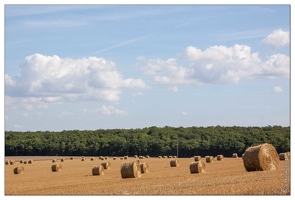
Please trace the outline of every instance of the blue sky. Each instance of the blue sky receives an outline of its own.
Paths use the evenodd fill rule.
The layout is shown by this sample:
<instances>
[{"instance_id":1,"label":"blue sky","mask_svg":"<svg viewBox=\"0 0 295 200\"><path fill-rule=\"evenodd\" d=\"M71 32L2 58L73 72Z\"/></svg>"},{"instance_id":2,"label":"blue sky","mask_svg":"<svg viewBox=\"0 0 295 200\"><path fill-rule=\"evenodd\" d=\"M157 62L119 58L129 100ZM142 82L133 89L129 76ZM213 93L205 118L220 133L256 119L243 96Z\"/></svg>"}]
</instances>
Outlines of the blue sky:
<instances>
[{"instance_id":1,"label":"blue sky","mask_svg":"<svg viewBox=\"0 0 295 200\"><path fill-rule=\"evenodd\" d=\"M286 5L5 5L4 45L4 79L5 83L4 110L5 130L35 131L42 130L56 131L77 129L84 130L120 128L140 128L152 126L229 126L262 126L273 125L290 126L290 7Z\"/></svg>"}]
</instances>

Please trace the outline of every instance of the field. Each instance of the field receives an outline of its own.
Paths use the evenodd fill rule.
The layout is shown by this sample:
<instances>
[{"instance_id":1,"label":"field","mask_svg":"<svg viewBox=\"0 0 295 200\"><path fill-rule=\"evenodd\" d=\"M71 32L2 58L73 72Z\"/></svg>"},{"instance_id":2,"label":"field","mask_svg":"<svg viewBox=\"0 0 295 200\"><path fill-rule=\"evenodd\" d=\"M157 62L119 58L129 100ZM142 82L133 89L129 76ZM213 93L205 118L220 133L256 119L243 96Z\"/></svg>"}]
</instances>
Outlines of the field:
<instances>
[{"instance_id":1,"label":"field","mask_svg":"<svg viewBox=\"0 0 295 200\"><path fill-rule=\"evenodd\" d=\"M129 156L128 160L113 159L110 156L107 161L111 162L111 169L104 170L105 174L101 176L92 176L92 167L106 161L99 160L97 156L92 162L88 156L85 161L81 161L81 157L75 157L74 161L67 157L5 157L5 159L11 159L16 161L14 165L5 165L5 195L283 195L283 188L286 188L284 179L287 170L287 194L290 194L290 162L287 166L285 161L280 161L278 170L274 171L263 171L247 172L244 168L242 158L225 158L221 161L214 160L214 163L206 163L206 173L194 174L190 174L189 167L194 158L178 158L180 165L179 167L170 167L170 158L145 158L141 160L149 164L149 173L144 174L139 178L121 179L120 168L122 162L134 161L138 160ZM52 158L58 158L57 163L62 164L62 171L58 172L51 172ZM24 174L14 174L13 169L20 165L25 168ZM19 164L20 159L24 160L33 159L33 164ZM65 158L64 162L59 161L61 158ZM202 158L203 162L206 159Z\"/></svg>"}]
</instances>

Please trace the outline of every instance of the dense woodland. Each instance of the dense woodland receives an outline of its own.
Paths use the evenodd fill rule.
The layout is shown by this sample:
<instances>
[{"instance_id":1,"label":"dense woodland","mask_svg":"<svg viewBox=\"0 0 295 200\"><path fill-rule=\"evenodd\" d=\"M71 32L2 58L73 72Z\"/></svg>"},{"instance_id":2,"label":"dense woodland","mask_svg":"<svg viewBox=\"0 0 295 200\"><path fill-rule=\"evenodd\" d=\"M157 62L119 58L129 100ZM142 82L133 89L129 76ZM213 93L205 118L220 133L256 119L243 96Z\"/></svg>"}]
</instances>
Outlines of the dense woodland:
<instances>
[{"instance_id":1,"label":"dense woodland","mask_svg":"<svg viewBox=\"0 0 295 200\"><path fill-rule=\"evenodd\" d=\"M264 143L270 143L277 149L278 153L283 152L290 151L290 127L273 126L259 127L239 127L235 126L231 127L216 126L206 127L172 127L166 126L162 128L153 126L140 129L109 129L105 130L101 129L97 130L66 130L59 132L42 131L32 132L5 131L5 156L97 156L104 155L102 156L148 155L152 156L167 155L177 155L177 148L179 157L190 157L196 155L215 155L222 154L225 156L231 156L235 151L240 156L248 147Z\"/></svg>"}]
</instances>

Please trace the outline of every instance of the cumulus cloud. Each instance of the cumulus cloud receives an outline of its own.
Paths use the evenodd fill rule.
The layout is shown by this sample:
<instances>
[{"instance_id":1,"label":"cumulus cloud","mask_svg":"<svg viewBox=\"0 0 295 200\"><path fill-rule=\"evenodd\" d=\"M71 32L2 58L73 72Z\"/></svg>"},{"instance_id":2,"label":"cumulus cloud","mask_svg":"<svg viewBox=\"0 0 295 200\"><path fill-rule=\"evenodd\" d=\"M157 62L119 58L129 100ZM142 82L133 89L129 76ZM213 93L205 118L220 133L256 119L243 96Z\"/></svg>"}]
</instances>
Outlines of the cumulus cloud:
<instances>
[{"instance_id":1,"label":"cumulus cloud","mask_svg":"<svg viewBox=\"0 0 295 200\"><path fill-rule=\"evenodd\" d=\"M274 31L261 41L264 43L276 47L277 47L286 45L290 43L290 35L288 31L283 31L282 29L278 29Z\"/></svg>"},{"instance_id":2,"label":"cumulus cloud","mask_svg":"<svg viewBox=\"0 0 295 200\"><path fill-rule=\"evenodd\" d=\"M101 108L96 111L98 113L104 115L111 116L109 115L123 116L128 115L128 112L124 110L121 110L117 109L113 106L107 106L103 105Z\"/></svg>"},{"instance_id":3,"label":"cumulus cloud","mask_svg":"<svg viewBox=\"0 0 295 200\"><path fill-rule=\"evenodd\" d=\"M115 102L119 100L123 89L143 89L149 87L140 79L124 78L122 74L118 72L114 62L102 58L90 57L77 59L67 58L61 58L55 55L53 56L47 56L39 54L34 54L25 58L25 62L20 66L21 72L20 76L11 77L9 74L5 74L5 82L6 96L9 102L6 105L16 108L24 108L31 109L34 107L48 107L48 104L53 103L59 103L71 101L104 101Z\"/></svg>"},{"instance_id":4,"label":"cumulus cloud","mask_svg":"<svg viewBox=\"0 0 295 200\"><path fill-rule=\"evenodd\" d=\"M283 89L279 86L275 86L272 92L273 93L279 93L283 91Z\"/></svg>"},{"instance_id":5,"label":"cumulus cloud","mask_svg":"<svg viewBox=\"0 0 295 200\"><path fill-rule=\"evenodd\" d=\"M174 87L170 87L169 86L168 91L174 92L175 93L179 91L178 87L176 86L172 86Z\"/></svg>"}]
</instances>

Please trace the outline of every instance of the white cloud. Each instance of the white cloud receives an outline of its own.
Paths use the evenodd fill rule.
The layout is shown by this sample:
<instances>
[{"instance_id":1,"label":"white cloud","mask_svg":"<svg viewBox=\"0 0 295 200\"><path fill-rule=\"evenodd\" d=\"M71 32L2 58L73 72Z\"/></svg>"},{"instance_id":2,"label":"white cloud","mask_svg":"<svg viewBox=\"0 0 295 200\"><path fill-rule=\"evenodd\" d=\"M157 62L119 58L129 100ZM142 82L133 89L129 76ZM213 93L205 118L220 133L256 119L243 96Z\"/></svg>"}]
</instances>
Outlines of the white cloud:
<instances>
[{"instance_id":1,"label":"white cloud","mask_svg":"<svg viewBox=\"0 0 295 200\"><path fill-rule=\"evenodd\" d=\"M13 77L7 74L5 75L6 97L8 101L6 102L5 106L11 108L20 108L31 109L35 107L47 107L51 103L60 103L72 101L104 101L115 102L119 100L123 89L132 89L136 88L145 89L149 87L140 79L132 79L130 78L124 79L122 74L119 73L116 69L115 63L111 61L103 59L103 58L91 57L76 59L68 58L61 58L55 55L53 56L47 56L39 54L35 54L25 58L25 62L20 67L22 75Z\"/></svg>"},{"instance_id":2,"label":"white cloud","mask_svg":"<svg viewBox=\"0 0 295 200\"><path fill-rule=\"evenodd\" d=\"M286 45L290 43L290 33L287 31L283 31L282 29L278 29L276 30L272 32L274 33L269 34L267 37L262 40L263 43L271 45L277 47Z\"/></svg>"},{"instance_id":3,"label":"white cloud","mask_svg":"<svg viewBox=\"0 0 295 200\"><path fill-rule=\"evenodd\" d=\"M24 127L22 125L14 124L14 128L20 129Z\"/></svg>"},{"instance_id":4,"label":"white cloud","mask_svg":"<svg viewBox=\"0 0 295 200\"><path fill-rule=\"evenodd\" d=\"M180 113L183 115L188 115L188 113L183 111L183 112Z\"/></svg>"},{"instance_id":5,"label":"white cloud","mask_svg":"<svg viewBox=\"0 0 295 200\"><path fill-rule=\"evenodd\" d=\"M179 91L178 87L176 86L172 86L174 87L170 87L169 86L168 91L174 92L175 93Z\"/></svg>"},{"instance_id":6,"label":"white cloud","mask_svg":"<svg viewBox=\"0 0 295 200\"><path fill-rule=\"evenodd\" d=\"M275 86L273 90L273 93L279 93L283 91L283 89L279 86Z\"/></svg>"},{"instance_id":7,"label":"white cloud","mask_svg":"<svg viewBox=\"0 0 295 200\"><path fill-rule=\"evenodd\" d=\"M98 113L104 115L106 115L111 116L109 115L123 116L128 115L128 112L124 110L120 110L115 108L112 106L107 106L103 105L101 108L96 111Z\"/></svg>"},{"instance_id":8,"label":"white cloud","mask_svg":"<svg viewBox=\"0 0 295 200\"><path fill-rule=\"evenodd\" d=\"M22 114L24 117L28 117L30 115L28 113L24 113Z\"/></svg>"}]
</instances>

